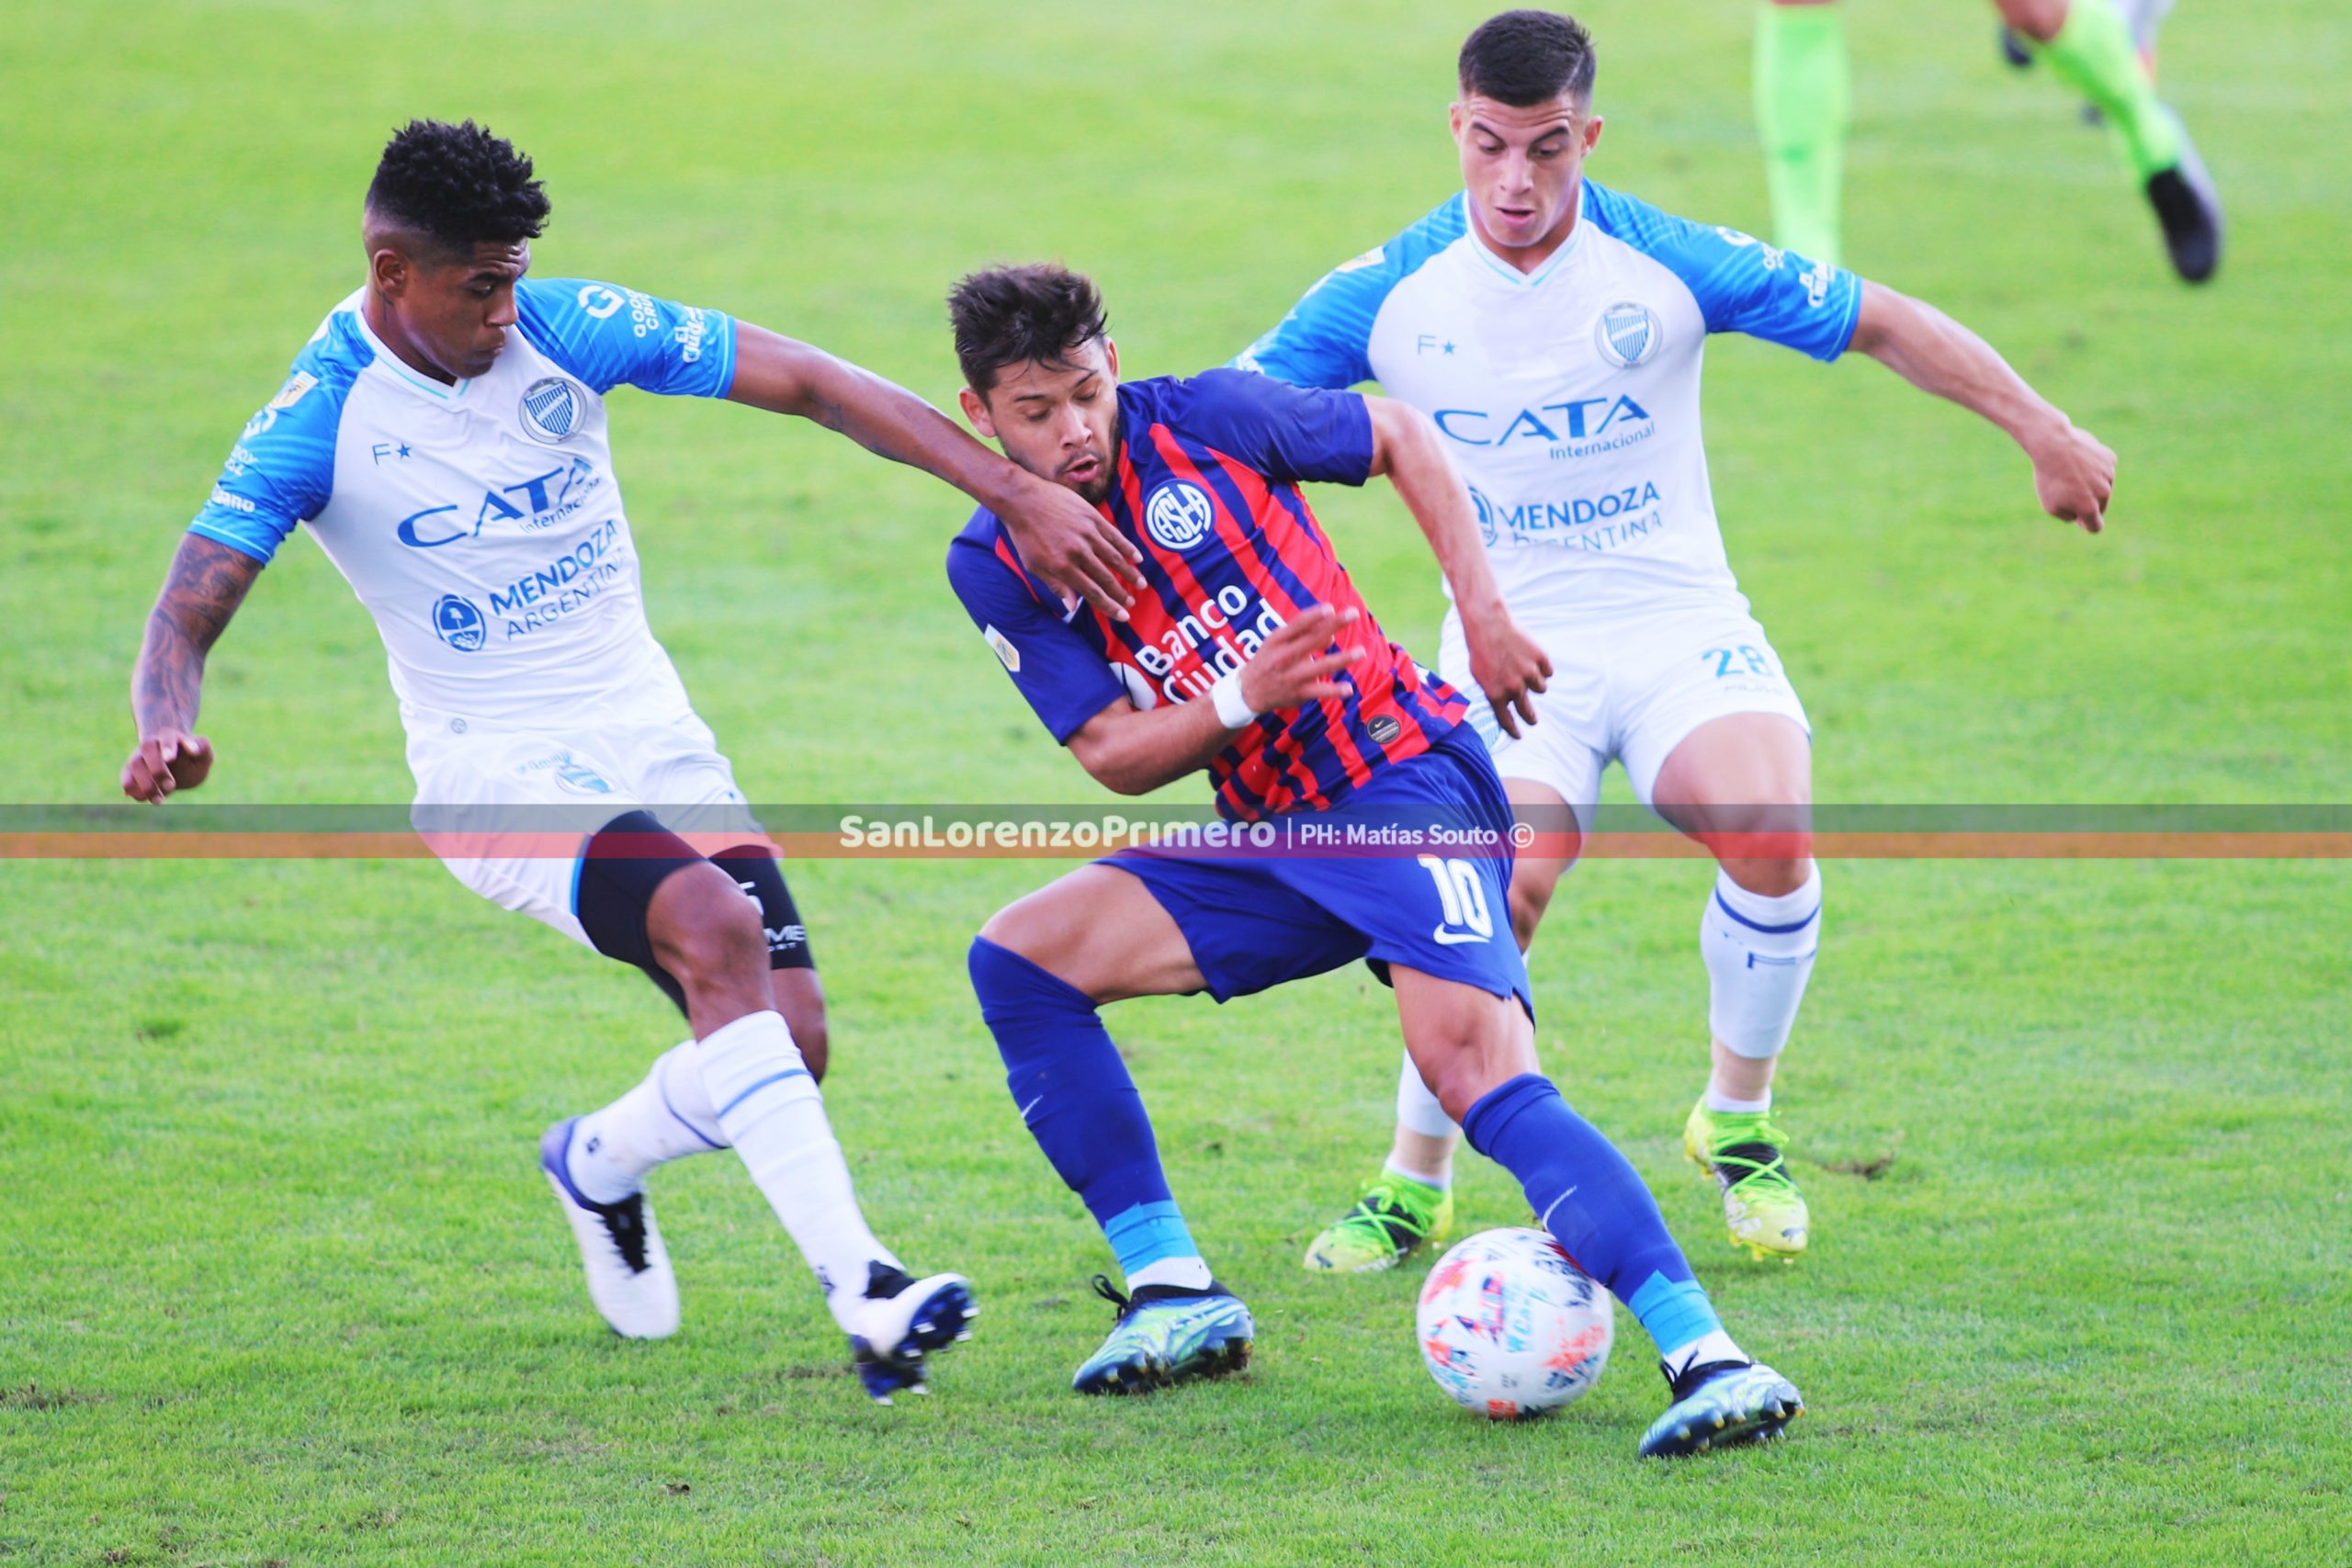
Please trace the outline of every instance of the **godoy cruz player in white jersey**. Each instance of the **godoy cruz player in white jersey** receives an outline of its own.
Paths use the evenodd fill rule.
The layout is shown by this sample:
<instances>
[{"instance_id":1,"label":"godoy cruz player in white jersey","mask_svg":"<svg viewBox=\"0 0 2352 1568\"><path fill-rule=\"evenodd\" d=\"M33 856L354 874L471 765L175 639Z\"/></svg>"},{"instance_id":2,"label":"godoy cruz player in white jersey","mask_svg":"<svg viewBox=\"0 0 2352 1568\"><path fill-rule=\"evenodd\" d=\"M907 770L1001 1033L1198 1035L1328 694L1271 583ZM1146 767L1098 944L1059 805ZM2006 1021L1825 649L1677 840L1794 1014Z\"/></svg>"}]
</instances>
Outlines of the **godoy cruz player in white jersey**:
<instances>
[{"instance_id":1,"label":"godoy cruz player in white jersey","mask_svg":"<svg viewBox=\"0 0 2352 1568\"><path fill-rule=\"evenodd\" d=\"M1298 385L1342 389L1369 379L1432 416L1471 485L1498 587L1513 616L1544 644L1555 671L1521 737L1488 736L1512 801L1561 835L1521 855L1510 892L1514 930L1524 946L1591 823L1604 766L1621 761L1638 798L1715 852L1721 863L1698 936L1711 989L1712 1076L1685 1124L1686 1151L1718 1181L1734 1245L1792 1258L1807 1245L1809 1218L1770 1115L1773 1072L1804 992L1821 931L1822 882L1809 851L1810 731L1804 710L1727 566L1702 446L1700 375L1707 333L1740 331L1830 360L1854 348L2007 431L2030 458L2038 500L2050 514L2098 533L2114 478L2114 455L2029 388L1985 343L1937 310L1881 286L1734 231L1678 219L1583 177L1600 133L1590 37L1569 17L1525 9L1493 17L1465 41L1450 118L1466 188L1388 242L1328 275L1236 363ZM1309 1269L1384 1269L1450 1224L1450 1166L1458 1134L1408 1060L1399 1082L1397 1132L1385 1169L1306 1253ZM1457 604L1442 635L1441 674L1470 685Z\"/></svg>"},{"instance_id":2,"label":"godoy cruz player in white jersey","mask_svg":"<svg viewBox=\"0 0 2352 1568\"><path fill-rule=\"evenodd\" d=\"M466 886L649 973L686 1013L693 1033L615 1104L548 1129L540 1159L580 1246L594 1302L618 1335L658 1338L679 1325L676 1282L640 1183L662 1161L732 1145L819 1278L870 1395L922 1387L926 1354L965 1336L975 1307L959 1275L912 1279L865 1226L816 1086L825 1055L821 997L775 856L644 617L636 551L609 451L604 395L616 385L731 400L809 418L954 484L1035 537L1020 543L1069 589L1121 615L1130 550L1082 500L992 454L918 398L818 350L729 318L600 282L525 278L549 204L527 158L474 123L411 122L385 148L365 205L368 280L325 318L277 396L250 422L178 551L147 627L132 683L139 742L121 776L125 793L151 803L203 782L214 759L194 729L206 655L278 544L305 524L378 622L408 739L419 829ZM707 856L672 829L699 828Z\"/></svg>"}]
</instances>

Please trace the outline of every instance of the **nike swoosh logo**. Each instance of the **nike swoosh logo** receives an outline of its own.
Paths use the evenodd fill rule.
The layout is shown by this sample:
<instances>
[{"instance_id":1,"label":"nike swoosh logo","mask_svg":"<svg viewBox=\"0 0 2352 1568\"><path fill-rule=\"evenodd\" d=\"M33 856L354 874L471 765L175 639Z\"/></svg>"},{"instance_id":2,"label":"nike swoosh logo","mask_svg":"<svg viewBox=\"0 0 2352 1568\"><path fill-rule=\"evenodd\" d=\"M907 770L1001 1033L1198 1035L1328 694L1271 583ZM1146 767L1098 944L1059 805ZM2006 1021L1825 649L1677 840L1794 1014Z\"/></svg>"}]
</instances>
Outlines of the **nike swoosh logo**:
<instances>
[{"instance_id":1,"label":"nike swoosh logo","mask_svg":"<svg viewBox=\"0 0 2352 1568\"><path fill-rule=\"evenodd\" d=\"M1539 1224L1548 1233L1550 1229L1550 1223L1551 1216L1560 1204L1575 1194L1578 1188L1571 1187L1555 1199L1544 1212L1539 1220Z\"/></svg>"},{"instance_id":2,"label":"nike swoosh logo","mask_svg":"<svg viewBox=\"0 0 2352 1568\"><path fill-rule=\"evenodd\" d=\"M1026 1123L1029 1112L1038 1103L1042 1101L1044 1096L1040 1095L1019 1108L1018 1113Z\"/></svg>"},{"instance_id":3,"label":"nike swoosh logo","mask_svg":"<svg viewBox=\"0 0 2352 1568\"><path fill-rule=\"evenodd\" d=\"M1433 941L1442 945L1459 945L1489 941L1489 937L1472 932L1453 932L1441 926L1433 930Z\"/></svg>"}]
</instances>

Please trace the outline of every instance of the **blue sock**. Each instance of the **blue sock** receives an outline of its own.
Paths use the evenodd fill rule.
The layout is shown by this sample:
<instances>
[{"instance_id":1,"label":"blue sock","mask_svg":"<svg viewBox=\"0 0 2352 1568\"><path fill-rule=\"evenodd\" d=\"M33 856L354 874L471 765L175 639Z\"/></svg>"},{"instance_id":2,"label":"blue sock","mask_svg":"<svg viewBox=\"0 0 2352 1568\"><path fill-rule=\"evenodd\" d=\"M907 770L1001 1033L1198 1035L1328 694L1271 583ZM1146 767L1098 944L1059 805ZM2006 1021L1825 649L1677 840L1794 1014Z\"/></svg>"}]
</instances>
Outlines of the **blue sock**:
<instances>
[{"instance_id":1,"label":"blue sock","mask_svg":"<svg viewBox=\"0 0 2352 1568\"><path fill-rule=\"evenodd\" d=\"M1080 1196L1106 1235L1131 1282L1139 1270L1169 1259L1197 1258L1198 1253L1165 1180L1151 1125L1139 1095L1091 998L1020 955L983 938L973 941L967 964L980 1009L1006 1065L1008 1086L1033 1135L1061 1179Z\"/></svg>"},{"instance_id":2,"label":"blue sock","mask_svg":"<svg viewBox=\"0 0 2352 1568\"><path fill-rule=\"evenodd\" d=\"M1510 1170L1549 1232L1577 1263L1633 1311L1664 1354L1721 1329L1720 1321L1637 1173L1608 1140L1569 1107L1549 1078L1528 1073L1510 1079L1473 1103L1462 1123L1470 1145Z\"/></svg>"}]
</instances>

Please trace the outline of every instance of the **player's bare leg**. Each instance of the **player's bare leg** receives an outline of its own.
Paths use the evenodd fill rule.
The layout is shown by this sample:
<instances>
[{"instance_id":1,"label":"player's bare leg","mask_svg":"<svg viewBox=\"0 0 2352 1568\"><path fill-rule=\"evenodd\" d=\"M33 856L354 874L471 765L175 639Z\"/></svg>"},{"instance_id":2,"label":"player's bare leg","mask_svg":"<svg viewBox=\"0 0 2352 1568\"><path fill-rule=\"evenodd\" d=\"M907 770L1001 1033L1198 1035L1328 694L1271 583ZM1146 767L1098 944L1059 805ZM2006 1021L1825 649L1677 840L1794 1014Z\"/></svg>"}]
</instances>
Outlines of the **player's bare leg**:
<instances>
[{"instance_id":1,"label":"player's bare leg","mask_svg":"<svg viewBox=\"0 0 2352 1568\"><path fill-rule=\"evenodd\" d=\"M1045 969L1099 1004L1140 997L1187 994L1203 989L1204 982L1176 922L1136 877L1107 865L1090 863L1001 909L984 925L980 936Z\"/></svg>"},{"instance_id":2,"label":"player's bare leg","mask_svg":"<svg viewBox=\"0 0 2352 1568\"><path fill-rule=\"evenodd\" d=\"M1363 1187L1348 1211L1312 1240L1303 1260L1309 1271L1362 1273L1384 1270L1450 1234L1453 1213L1451 1179L1461 1131L1426 1086L1408 1052L1401 1064L1392 1145L1380 1171ZM1534 828L1536 838L1515 859L1509 903L1514 938L1522 953L1527 951L1564 875L1581 853L1581 835L1574 811L1556 790L1534 780L1505 776L1504 786L1521 822Z\"/></svg>"},{"instance_id":3,"label":"player's bare leg","mask_svg":"<svg viewBox=\"0 0 2352 1568\"><path fill-rule=\"evenodd\" d=\"M830 1064L830 1036L826 1001L820 979L814 968L771 969L770 984L775 1008L783 1017L811 1076L821 1083Z\"/></svg>"},{"instance_id":4,"label":"player's bare leg","mask_svg":"<svg viewBox=\"0 0 2352 1568\"><path fill-rule=\"evenodd\" d=\"M1641 1179L1611 1144L1571 1110L1554 1085L1536 1071L1532 1019L1520 1000L1400 965L1390 968L1408 1049L1449 1114L1463 1125L1471 1143L1518 1178L1542 1228L1635 1314L1658 1348L1671 1403L1643 1440L1644 1455L1670 1455L1770 1438L1804 1408L1795 1387L1770 1369L1752 1361L1724 1329Z\"/></svg>"},{"instance_id":5,"label":"player's bare leg","mask_svg":"<svg viewBox=\"0 0 2352 1568\"><path fill-rule=\"evenodd\" d=\"M1235 1371L1247 1363L1255 1325L1241 1302L1217 1283L1194 1243L1169 1189L1143 1101L1096 1010L1101 1004L1134 997L1193 993L1206 984L1174 919L1134 874L1098 863L1080 869L998 912L973 944L970 964L975 992L1006 1065L1008 1087L1028 1128L1057 1171L1102 1226L1126 1279L1124 1293L1098 1275L1095 1287L1118 1311L1111 1335L1073 1377L1073 1389L1089 1393L1139 1393L1182 1380Z\"/></svg>"},{"instance_id":6,"label":"player's bare leg","mask_svg":"<svg viewBox=\"0 0 2352 1568\"><path fill-rule=\"evenodd\" d=\"M1710 977L1711 1072L1707 1089L1685 1124L1685 1150L1720 1186L1732 1240L1757 1255L1792 1258L1805 1248L1810 1215L1783 1156L1783 1136L1770 1120L1773 1075L1804 995L1817 947L1822 903L1819 874L1810 852L1811 761L1809 739L1801 725L1779 714L1726 715L1699 726L1670 752L1653 786L1653 806L1664 818L1716 852L1721 871L1702 917L1700 946Z\"/></svg>"},{"instance_id":7,"label":"player's bare leg","mask_svg":"<svg viewBox=\"0 0 2352 1568\"><path fill-rule=\"evenodd\" d=\"M1512 1077L1537 1071L1532 1019L1515 998L1497 997L1469 986L1394 965L1390 972L1408 1053L1449 1116L1459 1125L1471 1105Z\"/></svg>"}]
</instances>

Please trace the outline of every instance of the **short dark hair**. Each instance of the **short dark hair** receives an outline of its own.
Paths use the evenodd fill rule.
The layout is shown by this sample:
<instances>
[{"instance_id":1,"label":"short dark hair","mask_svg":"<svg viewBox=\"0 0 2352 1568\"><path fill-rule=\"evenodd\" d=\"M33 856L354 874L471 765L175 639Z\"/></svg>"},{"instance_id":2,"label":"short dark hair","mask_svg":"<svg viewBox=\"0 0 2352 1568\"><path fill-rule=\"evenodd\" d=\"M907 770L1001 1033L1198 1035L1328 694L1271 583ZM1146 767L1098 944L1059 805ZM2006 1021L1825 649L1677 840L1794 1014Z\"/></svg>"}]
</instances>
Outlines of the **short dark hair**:
<instances>
[{"instance_id":1,"label":"short dark hair","mask_svg":"<svg viewBox=\"0 0 2352 1568\"><path fill-rule=\"evenodd\" d=\"M458 125L434 119L413 119L393 135L383 152L367 196L367 208L454 251L468 252L480 243L513 244L542 233L551 205L528 157L470 118Z\"/></svg>"},{"instance_id":2,"label":"short dark hair","mask_svg":"<svg viewBox=\"0 0 2352 1568\"><path fill-rule=\"evenodd\" d=\"M1589 107L1597 70L1592 40L1587 29L1570 16L1544 10L1518 9L1493 16L1473 31L1464 44L1458 59L1459 87L1464 96L1474 93L1518 108L1547 103L1565 93Z\"/></svg>"},{"instance_id":3,"label":"short dark hair","mask_svg":"<svg viewBox=\"0 0 2352 1568\"><path fill-rule=\"evenodd\" d=\"M966 276L953 287L947 299L958 361L967 387L985 397L1003 367L1032 361L1057 368L1069 368L1072 352L1107 333L1107 317L1099 290L1090 278L1057 264L1041 263L984 269Z\"/></svg>"}]
</instances>

